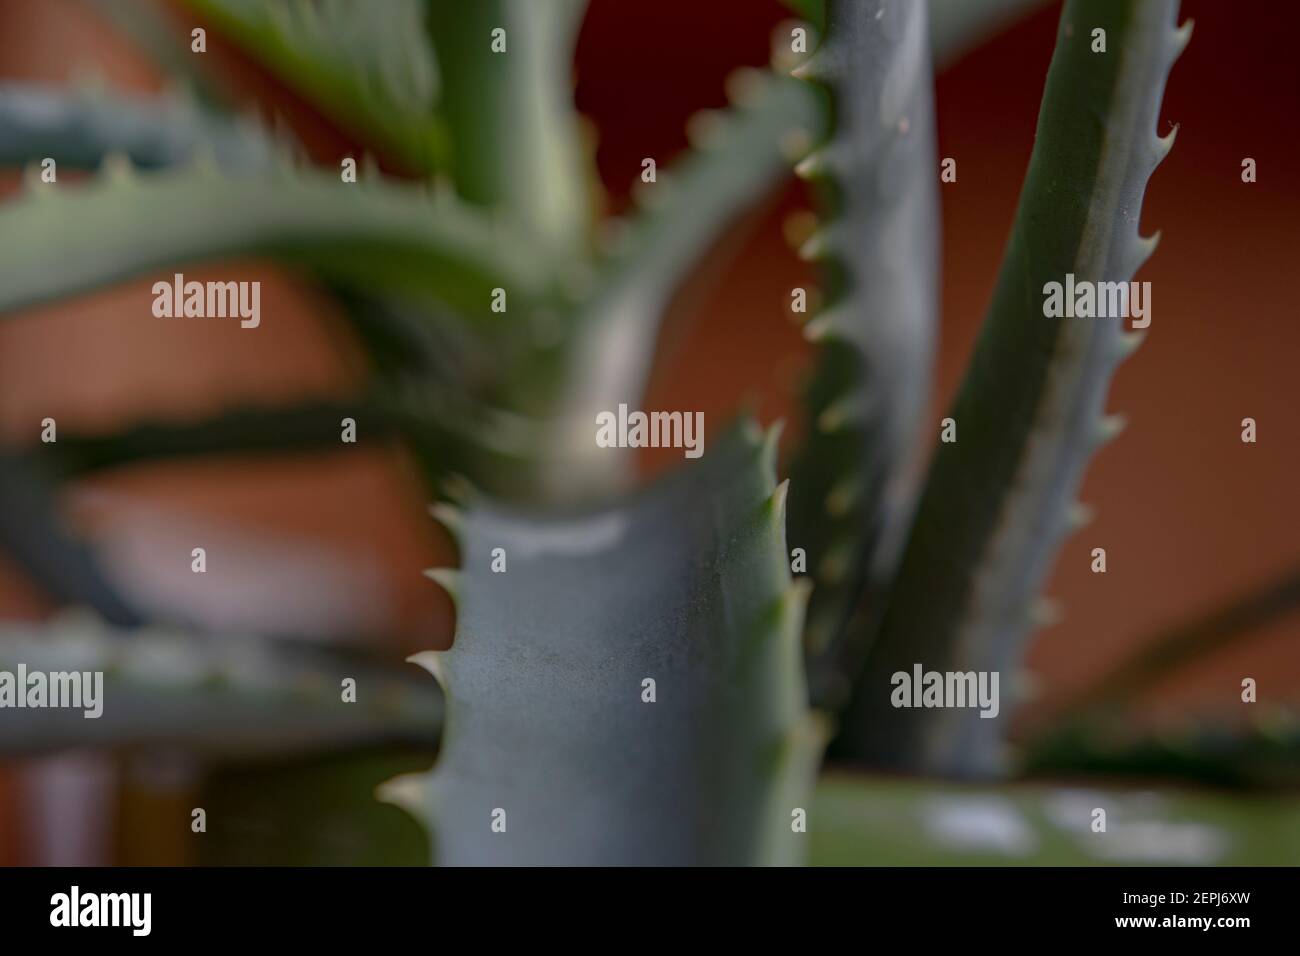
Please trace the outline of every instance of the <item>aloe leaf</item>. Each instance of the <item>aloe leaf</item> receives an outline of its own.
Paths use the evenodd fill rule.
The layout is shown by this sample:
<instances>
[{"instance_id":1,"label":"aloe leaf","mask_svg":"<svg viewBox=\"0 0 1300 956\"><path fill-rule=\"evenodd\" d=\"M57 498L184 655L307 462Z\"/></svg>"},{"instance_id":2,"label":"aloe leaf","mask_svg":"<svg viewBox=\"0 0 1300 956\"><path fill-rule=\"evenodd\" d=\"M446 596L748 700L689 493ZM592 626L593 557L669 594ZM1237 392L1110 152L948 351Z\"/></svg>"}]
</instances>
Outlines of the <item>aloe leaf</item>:
<instances>
[{"instance_id":1,"label":"aloe leaf","mask_svg":"<svg viewBox=\"0 0 1300 956\"><path fill-rule=\"evenodd\" d=\"M57 442L40 447L41 461L63 479L95 471L158 460L222 454L293 454L308 450L340 448L343 418L352 418L357 424L357 441L362 442L392 437L393 425L383 414L360 402L321 402L284 407L239 406L206 419L192 422L145 421L116 433L96 434L61 433Z\"/></svg>"},{"instance_id":2,"label":"aloe leaf","mask_svg":"<svg viewBox=\"0 0 1300 956\"><path fill-rule=\"evenodd\" d=\"M336 748L379 741L431 745L442 717L442 699L436 688L404 671L369 659L307 644L230 635L205 636L158 626L112 629L92 615L71 611L47 622L0 625L0 671L86 672L103 672L101 716L88 719L81 708L48 708L9 710L0 725L0 754L19 755L82 747L139 748L177 747L215 757L240 757ZM342 680L356 680L356 701L343 700Z\"/></svg>"},{"instance_id":3,"label":"aloe leaf","mask_svg":"<svg viewBox=\"0 0 1300 956\"><path fill-rule=\"evenodd\" d=\"M1184 720L1172 726L1141 727L1129 713L1089 714L1061 723L1027 743L1022 763L1025 772L1037 775L1104 775L1119 779L1163 778L1212 787L1300 788L1300 701L1295 701L1290 709L1273 707L1244 723L1220 715Z\"/></svg>"},{"instance_id":4,"label":"aloe leaf","mask_svg":"<svg viewBox=\"0 0 1300 956\"><path fill-rule=\"evenodd\" d=\"M90 9L154 64L158 72L183 85L207 108L224 113L232 106L229 93L219 87L219 81L202 68L206 57L195 56L191 48L191 33L178 30L174 11L169 9L170 0L89 0Z\"/></svg>"},{"instance_id":5,"label":"aloe leaf","mask_svg":"<svg viewBox=\"0 0 1300 956\"><path fill-rule=\"evenodd\" d=\"M434 382L401 377L354 401L324 402L281 407L236 406L212 417L191 422L144 421L118 432L102 434L61 433L58 442L39 447L41 463L53 477L64 479L102 470L167 460L224 455L279 455L340 450L344 418L353 419L357 443L404 440L423 466L425 478L435 482L456 474L467 476L507 498L526 498L533 492L536 462L549 454L531 420L494 407Z\"/></svg>"},{"instance_id":6,"label":"aloe leaf","mask_svg":"<svg viewBox=\"0 0 1300 956\"><path fill-rule=\"evenodd\" d=\"M93 182L73 185L32 184L24 196L0 206L0 233L22 239L8 244L0 264L0 312L82 292L139 275L171 281L169 267L226 256L267 256L312 270L329 280L363 289L450 305L473 321L488 322L493 288L508 289L513 307L547 297L550 285L542 255L490 224L449 196L428 197L422 189L383 180L345 185L337 174L284 167L275 175L228 175L202 164L141 175L114 161ZM146 317L151 298L141 305Z\"/></svg>"},{"instance_id":7,"label":"aloe leaf","mask_svg":"<svg viewBox=\"0 0 1300 956\"><path fill-rule=\"evenodd\" d=\"M1108 670L1062 710L1072 719L1116 709L1140 697L1144 691L1182 667L1219 651L1236 641L1250 636L1261 627L1300 608L1300 567L1295 567L1244 594L1238 595L1209 612L1173 626L1139 643L1137 651Z\"/></svg>"},{"instance_id":8,"label":"aloe leaf","mask_svg":"<svg viewBox=\"0 0 1300 956\"><path fill-rule=\"evenodd\" d=\"M105 574L96 557L62 522L48 477L30 457L0 450L0 548L18 563L37 585L56 601L87 605L114 624L121 626L138 626L142 620L140 612L118 589Z\"/></svg>"},{"instance_id":9,"label":"aloe leaf","mask_svg":"<svg viewBox=\"0 0 1300 956\"><path fill-rule=\"evenodd\" d=\"M815 583L807 631L813 700L820 705L837 709L848 699L851 677L861 667L866 624L845 636L845 622L857 601L875 618L896 565L914 500L917 430L928 405L938 309L938 200L932 87L925 4L895 0L833 1L827 7L827 36L813 57L795 72L830 88L836 118L833 136L799 165L801 174L817 182L831 209L804 253L824 265L826 302L804 331L822 350L807 398L806 440L792 467L791 543L805 549Z\"/></svg>"},{"instance_id":10,"label":"aloe leaf","mask_svg":"<svg viewBox=\"0 0 1300 956\"><path fill-rule=\"evenodd\" d=\"M809 821L813 866L920 866L1295 865L1300 859L1300 799L1285 793L1256 795L1083 784L1066 787L1037 784L978 786L830 774L820 780ZM1106 832L1092 832L1093 809L1106 809Z\"/></svg>"},{"instance_id":11,"label":"aloe leaf","mask_svg":"<svg viewBox=\"0 0 1300 956\"><path fill-rule=\"evenodd\" d=\"M957 441L939 445L879 636L873 645L845 723L844 753L874 762L966 774L994 772L1001 764L1001 736L1014 708L1008 696L995 719L981 719L977 708L896 709L891 703L891 676L920 664L929 672L998 672L1003 689L1013 690L1020 653L1037 613L1035 601L1061 540L1075 523L1077 494L1087 462L1117 427L1104 408L1111 375L1138 340L1116 319L1044 317L1044 285L1065 280L1127 281L1155 247L1155 241L1138 236L1138 221L1147 178L1172 145L1172 136L1157 138L1156 123L1166 78L1190 31L1176 28L1177 0L1109 0L1065 5L1046 86L1033 154L994 298L965 380L949 416L956 420ZM1106 30L1108 53L1090 52L1095 28Z\"/></svg>"},{"instance_id":12,"label":"aloe leaf","mask_svg":"<svg viewBox=\"0 0 1300 956\"><path fill-rule=\"evenodd\" d=\"M441 864L722 863L793 862L801 855L805 834L792 832L793 809L804 807L822 744L821 721L807 709L798 638L805 592L791 580L784 548L784 487L774 488L774 444L746 431L732 433L703 456L629 502L582 514L546 518L522 515L481 501L445 518L461 539L462 571L433 573L457 597L457 634L451 651L412 658L435 674L448 695L448 724L433 774L395 780L384 793L431 823L436 860ZM496 548L504 549L505 573L490 571ZM493 832L494 810L505 811L506 832ZM656 702L644 702L645 679L654 680Z\"/></svg>"},{"instance_id":13,"label":"aloe leaf","mask_svg":"<svg viewBox=\"0 0 1300 956\"><path fill-rule=\"evenodd\" d=\"M691 121L692 147L637 194L638 208L630 217L609 224L596 284L572 318L572 344L558 406L569 421L590 422L599 411L616 408L621 401L637 408L649 377L664 310L676 291L735 220L788 176L790 167L823 133L826 119L816 92L805 84L753 70L734 73L728 85L732 108L699 115ZM593 476L607 486L617 484L628 459L592 445L586 430L567 429L557 432L557 487L574 495L586 490L573 485L573 473Z\"/></svg>"},{"instance_id":14,"label":"aloe leaf","mask_svg":"<svg viewBox=\"0 0 1300 956\"><path fill-rule=\"evenodd\" d=\"M51 157L60 166L85 169L97 167L107 154L124 154L140 167L175 166L190 160L201 151L207 151L224 170L270 169L277 156L272 140L250 125L203 113L189 98L175 94L164 97L128 97L85 88L67 91L30 84L0 84L0 165L24 165Z\"/></svg>"},{"instance_id":15,"label":"aloe leaf","mask_svg":"<svg viewBox=\"0 0 1300 956\"><path fill-rule=\"evenodd\" d=\"M435 112L438 93L438 65L425 37L423 4L418 0L386 0L380 15L372 5L344 0L297 2L290 0L183 0L186 4L333 120L366 143L375 152L412 172L428 173L446 166L449 146L446 131Z\"/></svg>"},{"instance_id":16,"label":"aloe leaf","mask_svg":"<svg viewBox=\"0 0 1300 956\"><path fill-rule=\"evenodd\" d=\"M450 128L453 175L458 193L468 201L501 209L537 239L567 253L583 253L592 223L589 196L594 184L590 157L585 154L572 99L572 55L586 0L479 0L468 4L455 0L428 0L428 32L441 65L443 87L438 105ZM505 49L493 52L493 44L499 40ZM505 31L494 40L494 31Z\"/></svg>"}]
</instances>

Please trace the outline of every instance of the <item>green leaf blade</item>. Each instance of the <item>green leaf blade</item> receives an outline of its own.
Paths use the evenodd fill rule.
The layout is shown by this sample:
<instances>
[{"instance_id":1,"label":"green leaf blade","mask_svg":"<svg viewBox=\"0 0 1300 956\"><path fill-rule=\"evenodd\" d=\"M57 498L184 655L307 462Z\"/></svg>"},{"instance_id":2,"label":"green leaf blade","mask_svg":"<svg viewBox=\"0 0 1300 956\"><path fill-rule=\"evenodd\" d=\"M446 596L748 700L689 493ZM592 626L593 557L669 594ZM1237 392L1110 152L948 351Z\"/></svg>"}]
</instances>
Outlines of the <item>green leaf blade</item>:
<instances>
[{"instance_id":1,"label":"green leaf blade","mask_svg":"<svg viewBox=\"0 0 1300 956\"><path fill-rule=\"evenodd\" d=\"M301 3L284 0L185 0L186 5L207 19L236 44L376 152L414 173L429 173L447 166L449 147L446 130L435 114L439 68L424 35L424 12L421 0L386 0L381 16L369 5L342 0Z\"/></svg>"},{"instance_id":2,"label":"green leaf blade","mask_svg":"<svg viewBox=\"0 0 1300 956\"><path fill-rule=\"evenodd\" d=\"M826 303L805 330L822 351L805 403L808 411L805 442L792 467L792 524L794 543L805 549L816 586L809 611L808 639L813 699L819 706L843 707L896 565L914 502L918 428L928 406L938 315L938 192L932 84L925 3L830 2L826 38L814 57L795 73L827 86L834 104L834 134L802 165L802 172L821 186L830 210L808 253L823 265ZM850 632L845 624L856 609L872 619Z\"/></svg>"},{"instance_id":3,"label":"green leaf blade","mask_svg":"<svg viewBox=\"0 0 1300 956\"><path fill-rule=\"evenodd\" d=\"M98 167L106 155L122 154L138 166L151 168L184 164L206 150L221 168L246 170L270 168L277 159L272 140L253 127L210 114L183 97L131 97L84 90L65 91L33 84L0 84L0 166L21 166L52 157L60 167L90 169Z\"/></svg>"},{"instance_id":4,"label":"green leaf blade","mask_svg":"<svg viewBox=\"0 0 1300 956\"><path fill-rule=\"evenodd\" d=\"M783 549L783 495L774 492L770 455L752 438L734 435L631 503L579 516L537 519L472 505L461 523L462 571L457 582L458 630L453 650L424 660L444 683L450 706L442 753L431 777L417 783L434 828L437 859L444 864L702 863L793 862L801 852L803 835L792 831L792 811L804 801L823 741L817 719L806 709L797 636L804 594L792 585ZM495 547L505 549L507 572L489 571ZM506 832L492 832L493 812L505 811ZM655 703L642 700L645 678L655 680Z\"/></svg>"},{"instance_id":5,"label":"green leaf blade","mask_svg":"<svg viewBox=\"0 0 1300 956\"><path fill-rule=\"evenodd\" d=\"M55 299L141 275L171 282L173 266L226 257L263 255L306 268L344 285L444 303L486 322L493 288L502 288L527 303L550 295L548 271L537 254L448 197L429 197L421 188L380 181L347 185L335 174L283 168L275 174L227 174L203 165L138 175L129 168L113 167L86 185L33 185L24 196L0 206L0 232L23 238L9 245L0 264L0 313Z\"/></svg>"},{"instance_id":6,"label":"green leaf blade","mask_svg":"<svg viewBox=\"0 0 1300 956\"><path fill-rule=\"evenodd\" d=\"M1073 273L1079 281L1127 281L1155 245L1138 236L1137 223L1147 179L1172 142L1154 134L1165 79L1188 34L1175 28L1177 0L1067 3L1043 101L1033 156L994 299L968 372L950 415L957 423L957 441L939 446L879 637L872 648L844 729L843 751L860 759L962 774L995 773L1005 758L1001 747L1022 648L1036 617L1034 601L1066 532L1086 466L1094 451L1115 431L1103 408L1112 374L1133 345L1117 319L1045 317L1044 285ZM892 675L920 663L926 670L1000 672L1004 698L998 718L981 720L976 709L898 710L891 705ZM1109 54L1091 53L1092 29L1106 29Z\"/></svg>"}]
</instances>

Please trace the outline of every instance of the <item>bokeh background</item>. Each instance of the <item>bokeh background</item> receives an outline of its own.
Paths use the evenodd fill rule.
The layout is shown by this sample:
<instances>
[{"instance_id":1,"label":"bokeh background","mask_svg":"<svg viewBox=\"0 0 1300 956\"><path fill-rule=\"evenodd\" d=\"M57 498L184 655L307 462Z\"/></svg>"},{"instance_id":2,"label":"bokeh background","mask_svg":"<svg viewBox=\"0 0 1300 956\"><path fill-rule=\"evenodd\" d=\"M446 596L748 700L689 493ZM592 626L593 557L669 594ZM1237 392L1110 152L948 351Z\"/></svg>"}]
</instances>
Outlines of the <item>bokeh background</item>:
<instances>
[{"instance_id":1,"label":"bokeh background","mask_svg":"<svg viewBox=\"0 0 1300 956\"><path fill-rule=\"evenodd\" d=\"M1152 282L1154 309L1148 340L1117 376L1109 407L1128 416L1128 430L1092 462L1083 492L1097 519L1064 546L1047 592L1064 606L1063 621L1039 633L1028 656L1037 694L1022 721L1047 716L1160 631L1300 567L1299 321L1296 299L1300 61L1292 48L1300 23L1295 3L1186 1L1196 34L1167 87L1160 133L1179 123L1178 145L1153 177L1143 212L1143 232L1163 231L1162 245L1137 278ZM451 607L419 573L447 553L416 471L401 447L355 446L342 451L213 458L117 469L74 483L60 499L68 520L94 542L115 582L151 607L180 609L217 629L318 635L324 641L385 634L380 652L393 658L451 641ZM139 308L147 281L31 311L0 322L0 440L33 445L46 415L71 431L108 432L129 421L190 421L234 405L348 396L365 370L359 349L329 303L302 280L262 264L248 264L263 280L263 327L250 336L233 324L143 322ZM612 211L623 207L644 155L665 161L685 146L684 123L697 109L724 105L723 80L737 66L767 63L773 29L790 14L774 0L593 0L576 55L577 103L597 138L597 162ZM943 320L934 399L934 427L955 390L990 296L1028 157L1060 5L1052 2L940 70L937 81L938 153L958 161L958 183L943 185ZM798 388L812 357L787 309L790 288L816 281L790 250L784 226L808 201L794 179L744 222L676 299L647 407L700 408L717 428L748 398L764 420L788 419L787 442L798 438ZM190 862L194 851L137 823L167 809L193 806L202 775L183 754L139 760L76 753L0 765L0 862ZM157 91L165 79L95 5L71 0L3 0L0 4L0 77L65 84L91 75L122 91ZM1241 721L1240 679L1256 677L1262 706L1300 702L1300 613L1282 614L1150 689L1136 718L1156 726L1176 726L1194 712ZM350 154L355 144L209 31L209 66L239 101L292 127L322 162ZM48 598L0 555L0 620L39 620L54 610ZM198 538L223 555L203 577L188 573L188 551ZM269 791L280 785L269 768L252 768L238 785ZM1108 574L1089 573L1089 551L1106 547ZM1240 442L1240 420L1259 422L1258 444ZM1242 158L1258 161L1258 183L1241 183ZM171 28L187 33L192 19L167 6ZM670 463L647 453L647 475ZM222 271L186 268L192 279Z\"/></svg>"}]
</instances>

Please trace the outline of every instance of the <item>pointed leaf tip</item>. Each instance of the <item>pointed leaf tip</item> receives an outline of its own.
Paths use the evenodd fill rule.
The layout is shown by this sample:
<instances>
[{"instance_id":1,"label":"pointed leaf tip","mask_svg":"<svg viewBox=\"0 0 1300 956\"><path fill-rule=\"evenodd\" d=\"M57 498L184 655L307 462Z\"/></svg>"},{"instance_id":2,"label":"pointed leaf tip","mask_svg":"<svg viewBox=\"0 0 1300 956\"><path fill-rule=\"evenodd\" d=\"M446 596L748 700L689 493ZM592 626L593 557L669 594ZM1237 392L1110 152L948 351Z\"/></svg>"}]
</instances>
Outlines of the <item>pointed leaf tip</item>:
<instances>
[{"instance_id":1,"label":"pointed leaf tip","mask_svg":"<svg viewBox=\"0 0 1300 956\"><path fill-rule=\"evenodd\" d=\"M446 672L443 660L444 652L430 650L420 652L407 657L406 661L420 667L434 677L444 692L449 691Z\"/></svg>"},{"instance_id":2,"label":"pointed leaf tip","mask_svg":"<svg viewBox=\"0 0 1300 956\"><path fill-rule=\"evenodd\" d=\"M842 429L851 421L857 406L853 396L849 396L828 405L818 414L815 424L818 431L827 434L833 433Z\"/></svg>"},{"instance_id":3,"label":"pointed leaf tip","mask_svg":"<svg viewBox=\"0 0 1300 956\"><path fill-rule=\"evenodd\" d=\"M394 777L378 785L375 789L375 798L381 802L395 806L410 814L423 824L427 824L426 795L427 777L423 774L410 773Z\"/></svg>"},{"instance_id":4,"label":"pointed leaf tip","mask_svg":"<svg viewBox=\"0 0 1300 956\"><path fill-rule=\"evenodd\" d=\"M805 180L810 180L825 175L827 167L824 152L818 151L806 156L795 165L794 170L796 177Z\"/></svg>"},{"instance_id":5,"label":"pointed leaf tip","mask_svg":"<svg viewBox=\"0 0 1300 956\"><path fill-rule=\"evenodd\" d=\"M1047 628L1059 623L1063 617L1063 612L1060 604L1056 600L1045 597L1039 597L1030 604L1029 611L1029 619L1032 625L1037 628Z\"/></svg>"},{"instance_id":6,"label":"pointed leaf tip","mask_svg":"<svg viewBox=\"0 0 1300 956\"><path fill-rule=\"evenodd\" d=\"M1147 329L1134 329L1133 330L1122 333L1119 340L1119 355L1122 360L1131 356L1141 345L1146 339Z\"/></svg>"},{"instance_id":7,"label":"pointed leaf tip","mask_svg":"<svg viewBox=\"0 0 1300 956\"><path fill-rule=\"evenodd\" d=\"M454 537L459 537L463 529L463 514L460 509L446 502L435 502L428 507L430 515Z\"/></svg>"},{"instance_id":8,"label":"pointed leaf tip","mask_svg":"<svg viewBox=\"0 0 1300 956\"><path fill-rule=\"evenodd\" d=\"M689 145L698 150L708 150L718 145L724 136L726 124L724 114L717 110L705 109L694 113L687 121L685 131Z\"/></svg>"},{"instance_id":9,"label":"pointed leaf tip","mask_svg":"<svg viewBox=\"0 0 1300 956\"><path fill-rule=\"evenodd\" d=\"M837 321L832 313L823 313L805 324L801 330L806 341L816 344L827 338L837 325Z\"/></svg>"},{"instance_id":10,"label":"pointed leaf tip","mask_svg":"<svg viewBox=\"0 0 1300 956\"><path fill-rule=\"evenodd\" d=\"M827 236L827 229L823 227L809 237L799 248L797 254L801 260L811 262L817 261L824 258L829 250L829 242Z\"/></svg>"},{"instance_id":11,"label":"pointed leaf tip","mask_svg":"<svg viewBox=\"0 0 1300 956\"><path fill-rule=\"evenodd\" d=\"M1163 160L1172 149L1176 140L1180 127L1180 123L1174 123L1169 132L1163 136L1157 136L1156 140L1157 148L1157 163Z\"/></svg>"},{"instance_id":12,"label":"pointed leaf tip","mask_svg":"<svg viewBox=\"0 0 1300 956\"><path fill-rule=\"evenodd\" d=\"M793 579L781 594L778 604L781 621L780 634L783 639L798 647L803 639L804 623L807 607L813 588L813 582L809 577L801 576Z\"/></svg>"},{"instance_id":13,"label":"pointed leaf tip","mask_svg":"<svg viewBox=\"0 0 1300 956\"><path fill-rule=\"evenodd\" d=\"M825 510L831 516L837 518L843 518L851 512L859 497L860 489L856 476L851 475L837 483L830 489L825 498Z\"/></svg>"},{"instance_id":14,"label":"pointed leaf tip","mask_svg":"<svg viewBox=\"0 0 1300 956\"><path fill-rule=\"evenodd\" d=\"M425 576L442 587L454 602L458 602L460 594L460 572L453 568L441 567L426 569L422 572Z\"/></svg>"},{"instance_id":15,"label":"pointed leaf tip","mask_svg":"<svg viewBox=\"0 0 1300 956\"><path fill-rule=\"evenodd\" d=\"M762 92L765 76L762 72L751 67L741 67L728 75L724 82L725 93L729 102L742 107L753 104Z\"/></svg>"},{"instance_id":16,"label":"pointed leaf tip","mask_svg":"<svg viewBox=\"0 0 1300 956\"><path fill-rule=\"evenodd\" d=\"M1173 50L1171 60L1171 64L1178 59L1186 48L1192 36L1194 28L1194 20L1190 18L1174 30Z\"/></svg>"},{"instance_id":17,"label":"pointed leaf tip","mask_svg":"<svg viewBox=\"0 0 1300 956\"><path fill-rule=\"evenodd\" d=\"M788 497L789 479L787 478L779 483L768 500L776 523L780 527L784 527Z\"/></svg>"},{"instance_id":18,"label":"pointed leaf tip","mask_svg":"<svg viewBox=\"0 0 1300 956\"><path fill-rule=\"evenodd\" d=\"M1127 418L1120 413L1103 416L1097 423L1097 440L1103 444L1112 440L1122 432L1127 424Z\"/></svg>"}]
</instances>

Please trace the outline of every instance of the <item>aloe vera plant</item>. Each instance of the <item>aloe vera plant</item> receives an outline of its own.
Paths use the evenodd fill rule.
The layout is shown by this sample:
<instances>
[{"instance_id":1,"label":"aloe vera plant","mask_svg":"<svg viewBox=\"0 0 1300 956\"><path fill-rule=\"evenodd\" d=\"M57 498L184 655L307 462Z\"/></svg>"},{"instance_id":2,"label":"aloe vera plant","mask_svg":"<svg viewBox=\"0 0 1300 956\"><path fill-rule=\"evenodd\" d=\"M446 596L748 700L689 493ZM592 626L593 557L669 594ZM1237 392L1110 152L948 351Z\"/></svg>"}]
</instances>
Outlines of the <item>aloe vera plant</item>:
<instances>
[{"instance_id":1,"label":"aloe vera plant","mask_svg":"<svg viewBox=\"0 0 1300 956\"><path fill-rule=\"evenodd\" d=\"M254 254L297 268L337 298L371 356L372 377L354 404L239 410L195 427L145 422L119 436L65 435L36 454L53 477L169 456L332 444L341 417L360 419L366 440L402 436L418 452L460 562L428 573L454 597L458 623L450 651L415 654L443 691L272 642L222 645L118 600L77 541L62 541L67 602L89 604L113 625L49 626L38 655L32 626L0 647L53 660L103 660L134 708L96 728L96 743L154 746L147 714L177 714L177 688L195 693L194 718L169 717L164 740L223 754L365 738L441 740L432 770L393 779L380 792L425 824L437 863L801 863L875 861L898 850L869 807L900 800L897 789L838 775L817 786L825 744L847 762L940 775L1003 775L1008 705L991 721L970 710L908 710L891 706L891 676L913 666L1014 675L1055 550L1080 513L1075 499L1088 458L1117 427L1105 410L1109 376L1137 341L1114 320L1047 318L1037 291L1054 278L1127 282L1155 245L1137 233L1144 188L1173 139L1156 135L1164 82L1190 30L1177 24L1177 0L1069 0L1064 8L1018 214L983 333L952 411L960 439L939 445L923 481L917 479L936 430L926 420L938 323L938 195L932 65L1022 4L852 0L796 4L817 41L792 76L746 69L728 83L731 107L692 121L692 149L663 169L625 216L601 222L593 157L572 102L569 66L584 10L580 0L394 3L381 14L340 1L188 0L188 10L372 151L355 184L277 135L216 113L212 104L173 96L166 107L121 96L18 87L0 89L0 162L89 168L88 181L45 183L33 167L23 194L0 205L0 231L24 236L0 261L0 313L144 276L167 278L184 264ZM637 488L628 454L593 441L597 413L642 402L667 301L735 219L796 168L815 188L822 223L802 251L822 272L821 306L805 328L818 350L802 437L781 483L776 436L744 421L651 487ZM312 689L359 672L366 704L342 716ZM34 749L68 744L71 728L47 722L4 747ZM255 733L260 713L283 715L279 735ZM250 658L281 676L249 686ZM1215 827L1253 842L1256 831L1215 817ZM791 574L791 549L807 553L809 574ZM1106 31L1107 53L1090 49L1093 29ZM51 519L48 496L27 511ZM1015 800L1038 815L1037 796Z\"/></svg>"}]
</instances>

